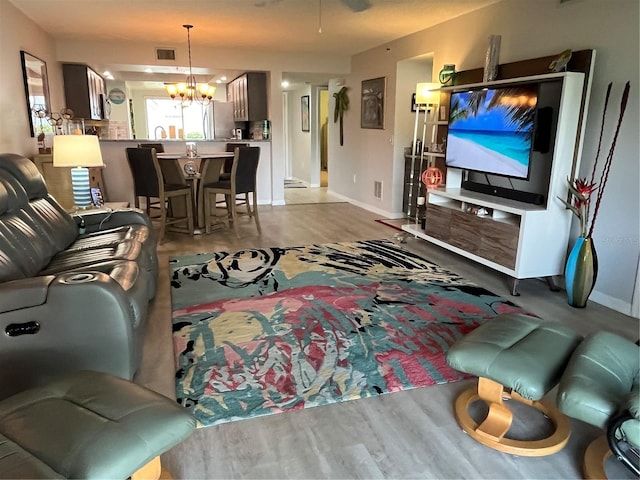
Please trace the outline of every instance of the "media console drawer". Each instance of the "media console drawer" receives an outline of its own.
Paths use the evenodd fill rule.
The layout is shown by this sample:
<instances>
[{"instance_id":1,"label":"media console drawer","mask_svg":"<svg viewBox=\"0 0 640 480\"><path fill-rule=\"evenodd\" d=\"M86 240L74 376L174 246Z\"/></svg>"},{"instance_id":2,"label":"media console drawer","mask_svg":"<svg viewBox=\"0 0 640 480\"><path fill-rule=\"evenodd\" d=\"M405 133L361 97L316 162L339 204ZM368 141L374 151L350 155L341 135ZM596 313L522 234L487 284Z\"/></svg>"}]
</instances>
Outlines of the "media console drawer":
<instances>
[{"instance_id":1,"label":"media console drawer","mask_svg":"<svg viewBox=\"0 0 640 480\"><path fill-rule=\"evenodd\" d=\"M480 216L454 208L456 204L444 206L428 202L426 216L426 225L425 234L473 254L512 269L515 268L520 227L519 220L511 223L498 220L488 215Z\"/></svg>"}]
</instances>

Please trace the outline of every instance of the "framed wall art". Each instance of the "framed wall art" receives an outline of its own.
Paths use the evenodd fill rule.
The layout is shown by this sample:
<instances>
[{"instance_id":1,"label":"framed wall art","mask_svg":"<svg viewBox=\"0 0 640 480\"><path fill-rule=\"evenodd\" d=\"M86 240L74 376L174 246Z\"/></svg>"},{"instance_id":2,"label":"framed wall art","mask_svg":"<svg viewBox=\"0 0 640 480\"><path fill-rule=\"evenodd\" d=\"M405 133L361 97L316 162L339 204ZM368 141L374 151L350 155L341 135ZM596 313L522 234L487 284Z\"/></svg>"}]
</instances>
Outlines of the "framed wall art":
<instances>
[{"instance_id":1,"label":"framed wall art","mask_svg":"<svg viewBox=\"0 0 640 480\"><path fill-rule=\"evenodd\" d=\"M309 132L310 130L309 105L310 96L306 95L301 97L301 128L303 132Z\"/></svg>"},{"instance_id":2,"label":"framed wall art","mask_svg":"<svg viewBox=\"0 0 640 480\"><path fill-rule=\"evenodd\" d=\"M45 62L25 51L20 51L27 110L32 138L36 136L36 125L41 130L37 133L43 133L43 127L48 124L45 118L51 111L47 70Z\"/></svg>"},{"instance_id":3,"label":"framed wall art","mask_svg":"<svg viewBox=\"0 0 640 480\"><path fill-rule=\"evenodd\" d=\"M361 106L361 128L376 129L384 129L384 113L385 101L386 77L380 77L378 78L362 81Z\"/></svg>"}]
</instances>

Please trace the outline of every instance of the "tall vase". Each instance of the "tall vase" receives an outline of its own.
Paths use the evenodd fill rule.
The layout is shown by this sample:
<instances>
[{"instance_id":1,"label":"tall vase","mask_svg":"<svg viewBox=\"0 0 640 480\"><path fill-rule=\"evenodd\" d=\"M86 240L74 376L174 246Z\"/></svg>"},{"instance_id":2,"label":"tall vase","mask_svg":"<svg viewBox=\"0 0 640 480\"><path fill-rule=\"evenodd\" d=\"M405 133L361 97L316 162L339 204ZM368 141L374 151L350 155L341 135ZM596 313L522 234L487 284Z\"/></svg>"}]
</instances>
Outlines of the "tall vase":
<instances>
[{"instance_id":1,"label":"tall vase","mask_svg":"<svg viewBox=\"0 0 640 480\"><path fill-rule=\"evenodd\" d=\"M578 237L567 259L565 270L565 280L568 302L572 307L585 308L589 296L594 287L597 276L598 265L595 247L591 237Z\"/></svg>"}]
</instances>

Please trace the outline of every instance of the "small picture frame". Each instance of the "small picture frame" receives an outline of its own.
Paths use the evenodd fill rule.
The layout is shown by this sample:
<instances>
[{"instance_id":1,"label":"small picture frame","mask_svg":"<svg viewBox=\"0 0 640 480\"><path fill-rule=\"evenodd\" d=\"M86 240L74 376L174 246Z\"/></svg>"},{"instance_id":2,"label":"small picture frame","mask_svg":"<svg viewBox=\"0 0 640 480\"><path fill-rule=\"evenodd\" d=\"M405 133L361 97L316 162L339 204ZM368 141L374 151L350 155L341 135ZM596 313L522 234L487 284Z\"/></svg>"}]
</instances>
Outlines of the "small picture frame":
<instances>
[{"instance_id":1,"label":"small picture frame","mask_svg":"<svg viewBox=\"0 0 640 480\"><path fill-rule=\"evenodd\" d=\"M104 201L101 190L99 187L93 187L89 189L91 193L92 202L95 207L100 207L104 205Z\"/></svg>"},{"instance_id":2,"label":"small picture frame","mask_svg":"<svg viewBox=\"0 0 640 480\"><path fill-rule=\"evenodd\" d=\"M309 132L310 130L309 106L310 95L306 95L301 97L301 130L304 132Z\"/></svg>"}]
</instances>

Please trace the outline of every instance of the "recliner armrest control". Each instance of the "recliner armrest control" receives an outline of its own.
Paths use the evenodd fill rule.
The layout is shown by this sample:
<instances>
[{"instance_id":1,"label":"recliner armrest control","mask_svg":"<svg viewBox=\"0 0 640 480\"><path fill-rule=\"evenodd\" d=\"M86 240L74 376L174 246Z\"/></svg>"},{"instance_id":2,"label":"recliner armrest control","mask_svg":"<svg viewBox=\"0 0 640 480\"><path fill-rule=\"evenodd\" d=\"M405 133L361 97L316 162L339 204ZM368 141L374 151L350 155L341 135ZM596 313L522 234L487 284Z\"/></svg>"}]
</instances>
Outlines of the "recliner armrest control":
<instances>
[{"instance_id":1,"label":"recliner armrest control","mask_svg":"<svg viewBox=\"0 0 640 480\"><path fill-rule=\"evenodd\" d=\"M36 321L30 321L23 323L17 323L8 325L5 329L5 334L10 337L14 337L29 334L35 334L39 332L40 328L40 324Z\"/></svg>"}]
</instances>

